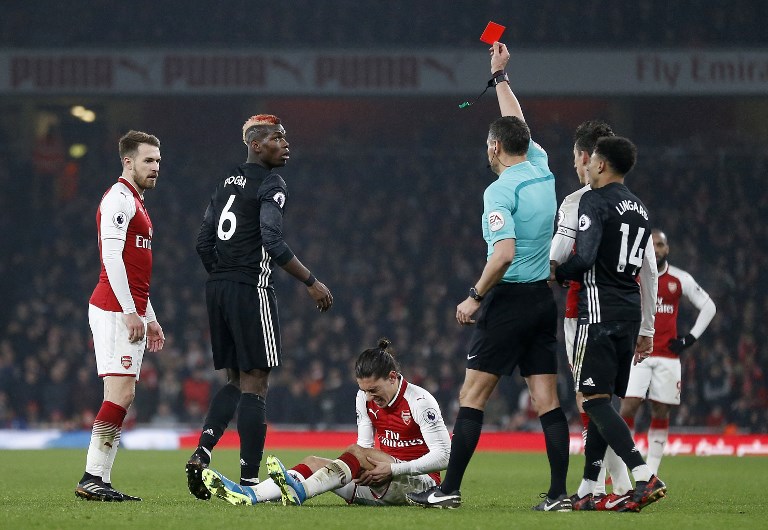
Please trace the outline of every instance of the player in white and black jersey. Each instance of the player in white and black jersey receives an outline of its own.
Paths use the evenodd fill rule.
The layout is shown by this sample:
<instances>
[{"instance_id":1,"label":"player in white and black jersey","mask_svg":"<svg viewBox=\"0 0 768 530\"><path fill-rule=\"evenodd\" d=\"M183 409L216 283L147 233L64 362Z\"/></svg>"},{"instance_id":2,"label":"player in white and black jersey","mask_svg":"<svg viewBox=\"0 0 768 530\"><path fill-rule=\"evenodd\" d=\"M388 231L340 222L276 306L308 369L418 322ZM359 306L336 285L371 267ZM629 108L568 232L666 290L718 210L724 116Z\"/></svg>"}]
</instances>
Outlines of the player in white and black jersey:
<instances>
[{"instance_id":1,"label":"player in white and black jersey","mask_svg":"<svg viewBox=\"0 0 768 530\"><path fill-rule=\"evenodd\" d=\"M349 503L376 506L405 505L407 493L421 491L440 484L440 471L448 465L451 443L437 400L426 390L408 382L402 374L387 339L380 339L377 347L365 350L355 362L355 377L360 388L355 399L358 430L357 443L351 445L335 460L310 455L288 470L274 455L267 458L267 468L271 479L254 486L240 486L213 469L203 470L205 485L216 496L233 504L254 504L282 499L284 504L300 505L308 499L331 490Z\"/></svg>"},{"instance_id":2,"label":"player in white and black jersey","mask_svg":"<svg viewBox=\"0 0 768 530\"><path fill-rule=\"evenodd\" d=\"M582 280L578 309L579 326L577 330L574 357L574 375L577 387L584 397L583 407L590 420L585 447L585 464L583 480L572 500L574 509L594 509L593 495L605 452L609 445L631 470L636 482L634 494L622 511L636 511L666 495L666 486L650 470L638 452L629 429L611 403L612 393L624 397L632 361L639 362L648 356L653 346L653 333L639 336L643 311L637 277L644 265L650 261L646 255L650 231L649 216L645 205L624 185L624 176L633 168L636 158L636 147L627 138L608 137L598 140L588 166L591 190L584 193L580 202L575 253L555 270L556 281ZM654 280L641 287L656 290Z\"/></svg>"},{"instance_id":3,"label":"player in white and black jersey","mask_svg":"<svg viewBox=\"0 0 768 530\"><path fill-rule=\"evenodd\" d=\"M238 431L240 438L241 481L245 484L256 484L266 436L266 397L270 370L280 363L281 347L278 313L272 276L275 263L308 286L307 291L321 312L328 310L334 302L331 293L297 258L283 239L282 220L288 194L285 181L274 169L287 165L290 153L285 130L276 116L261 114L249 118L242 127L242 138L248 149L247 161L230 171L218 182L206 211L197 239L197 252L210 275L206 285L206 297L215 370L226 369L228 382L212 399L199 440L199 446L186 465L189 491L201 500L211 498L202 481L202 470L209 465L213 448L238 410Z\"/></svg>"}]
</instances>

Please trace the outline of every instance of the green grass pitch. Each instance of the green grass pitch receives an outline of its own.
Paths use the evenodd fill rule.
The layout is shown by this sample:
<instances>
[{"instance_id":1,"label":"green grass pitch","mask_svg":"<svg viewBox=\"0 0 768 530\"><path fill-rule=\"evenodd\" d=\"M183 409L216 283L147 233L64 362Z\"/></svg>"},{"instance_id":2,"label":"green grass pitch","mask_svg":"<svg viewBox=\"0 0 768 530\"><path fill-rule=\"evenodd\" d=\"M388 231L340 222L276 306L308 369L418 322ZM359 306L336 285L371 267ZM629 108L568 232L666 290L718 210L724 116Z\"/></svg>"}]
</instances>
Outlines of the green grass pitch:
<instances>
[{"instance_id":1,"label":"green grass pitch","mask_svg":"<svg viewBox=\"0 0 768 530\"><path fill-rule=\"evenodd\" d=\"M41 528L51 529L128 528L172 529L303 528L389 529L434 528L468 529L473 528L601 529L645 528L674 529L723 529L768 528L768 457L665 457L660 474L669 487L668 496L637 514L596 512L550 513L531 512L531 507L539 501L538 493L546 490L548 471L544 454L477 453L471 462L462 487L464 505L456 510L427 510L410 506L382 508L347 506L331 492L314 499L301 507L284 507L276 503L252 507L235 507L217 499L206 502L194 499L187 491L184 467L189 451L120 451L112 478L117 488L144 498L142 503L110 503L88 502L75 498L74 488L84 468L85 449L69 450L0 451L0 468L3 478L0 488L0 528L16 529ZM229 476L238 477L237 451L222 450L214 452L214 466ZM571 458L568 491L575 491L582 469L583 455ZM297 462L308 451L274 451L288 466ZM313 453L331 458L338 454L325 450Z\"/></svg>"}]
</instances>

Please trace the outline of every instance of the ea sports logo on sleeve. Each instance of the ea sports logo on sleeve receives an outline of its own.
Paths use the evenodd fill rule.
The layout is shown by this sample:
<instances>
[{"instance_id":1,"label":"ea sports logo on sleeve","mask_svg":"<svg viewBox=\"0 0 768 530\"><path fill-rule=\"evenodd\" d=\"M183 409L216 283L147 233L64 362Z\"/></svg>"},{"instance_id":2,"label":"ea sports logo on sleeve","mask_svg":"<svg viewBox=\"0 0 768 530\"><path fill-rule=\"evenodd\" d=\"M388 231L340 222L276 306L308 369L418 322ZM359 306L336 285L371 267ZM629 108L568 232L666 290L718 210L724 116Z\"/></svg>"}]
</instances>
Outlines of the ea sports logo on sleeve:
<instances>
[{"instance_id":1,"label":"ea sports logo on sleeve","mask_svg":"<svg viewBox=\"0 0 768 530\"><path fill-rule=\"evenodd\" d=\"M490 230L494 232L500 230L504 226L505 222L504 217L502 213L498 211L493 211L488 214L488 221Z\"/></svg>"}]
</instances>

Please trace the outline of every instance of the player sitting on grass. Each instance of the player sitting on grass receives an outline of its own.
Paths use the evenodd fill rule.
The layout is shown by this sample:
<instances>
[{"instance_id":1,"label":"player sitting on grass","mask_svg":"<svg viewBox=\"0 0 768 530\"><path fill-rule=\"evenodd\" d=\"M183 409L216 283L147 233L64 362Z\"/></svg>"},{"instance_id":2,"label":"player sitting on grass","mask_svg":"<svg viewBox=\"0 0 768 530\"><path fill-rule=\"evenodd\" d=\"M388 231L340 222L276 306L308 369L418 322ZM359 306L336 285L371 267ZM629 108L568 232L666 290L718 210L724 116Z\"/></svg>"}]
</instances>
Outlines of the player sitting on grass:
<instances>
[{"instance_id":1,"label":"player sitting on grass","mask_svg":"<svg viewBox=\"0 0 768 530\"><path fill-rule=\"evenodd\" d=\"M450 438L437 402L429 392L406 381L389 347L391 343L386 339L379 339L378 347L365 350L355 362L355 375L359 388L356 399L358 440L335 460L310 455L292 469L286 469L276 457L269 456L266 462L270 479L253 486L242 486L212 469L204 469L202 473L204 484L213 495L234 504L253 504L281 499L284 505L300 505L308 499L331 490L351 504L376 505L406 505L406 493L422 491L440 483L439 471L447 466L450 448ZM376 439L380 449L373 447Z\"/></svg>"}]
</instances>

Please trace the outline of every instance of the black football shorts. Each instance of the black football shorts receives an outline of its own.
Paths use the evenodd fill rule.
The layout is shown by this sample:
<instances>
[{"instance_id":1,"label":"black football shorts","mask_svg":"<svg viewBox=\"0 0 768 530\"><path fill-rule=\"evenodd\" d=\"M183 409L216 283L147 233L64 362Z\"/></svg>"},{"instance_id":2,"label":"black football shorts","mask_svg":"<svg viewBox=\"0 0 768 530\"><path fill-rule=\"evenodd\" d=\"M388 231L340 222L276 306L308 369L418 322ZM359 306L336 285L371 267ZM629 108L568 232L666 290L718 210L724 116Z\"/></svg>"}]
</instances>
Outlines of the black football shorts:
<instances>
[{"instance_id":1,"label":"black football shorts","mask_svg":"<svg viewBox=\"0 0 768 530\"><path fill-rule=\"evenodd\" d=\"M206 298L215 370L227 368L246 372L257 368L266 370L279 365L281 356L281 343L278 312L274 290L269 288L261 288L254 285L227 280L209 280L206 284Z\"/></svg>"},{"instance_id":2,"label":"black football shorts","mask_svg":"<svg viewBox=\"0 0 768 530\"><path fill-rule=\"evenodd\" d=\"M637 321L610 321L601 323L587 324L579 322L576 333L574 352L573 373L576 390L586 394L615 394L622 398L625 396L638 335L641 323Z\"/></svg>"},{"instance_id":3,"label":"black football shorts","mask_svg":"<svg viewBox=\"0 0 768 530\"><path fill-rule=\"evenodd\" d=\"M521 375L525 377L532 375L557 373L557 309L553 294L545 280L533 283L501 283L493 287L485 296L478 311L467 357L467 368L497 375L510 375L518 365Z\"/></svg>"}]
</instances>

